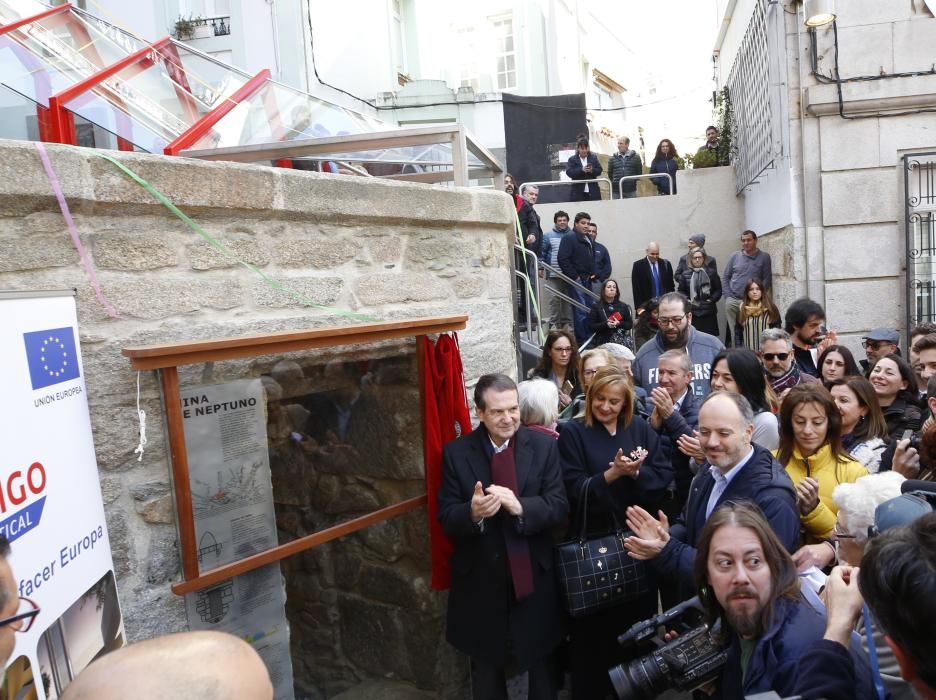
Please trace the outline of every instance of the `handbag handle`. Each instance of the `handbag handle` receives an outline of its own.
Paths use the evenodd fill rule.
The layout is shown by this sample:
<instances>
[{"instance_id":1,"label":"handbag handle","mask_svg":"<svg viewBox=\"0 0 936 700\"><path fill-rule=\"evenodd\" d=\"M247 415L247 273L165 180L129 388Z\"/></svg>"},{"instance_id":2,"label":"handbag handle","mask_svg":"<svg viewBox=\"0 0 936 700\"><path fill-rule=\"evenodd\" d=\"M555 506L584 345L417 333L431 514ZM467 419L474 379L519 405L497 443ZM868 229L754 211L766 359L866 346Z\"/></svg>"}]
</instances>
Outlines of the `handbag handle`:
<instances>
[{"instance_id":1,"label":"handbag handle","mask_svg":"<svg viewBox=\"0 0 936 700\"><path fill-rule=\"evenodd\" d=\"M581 488L584 492L582 498L582 523L579 534L579 542L586 540L587 530L587 514L588 494L590 483L593 477L588 477L583 483ZM610 511L616 532L622 532L624 528L621 527L613 508Z\"/></svg>"}]
</instances>

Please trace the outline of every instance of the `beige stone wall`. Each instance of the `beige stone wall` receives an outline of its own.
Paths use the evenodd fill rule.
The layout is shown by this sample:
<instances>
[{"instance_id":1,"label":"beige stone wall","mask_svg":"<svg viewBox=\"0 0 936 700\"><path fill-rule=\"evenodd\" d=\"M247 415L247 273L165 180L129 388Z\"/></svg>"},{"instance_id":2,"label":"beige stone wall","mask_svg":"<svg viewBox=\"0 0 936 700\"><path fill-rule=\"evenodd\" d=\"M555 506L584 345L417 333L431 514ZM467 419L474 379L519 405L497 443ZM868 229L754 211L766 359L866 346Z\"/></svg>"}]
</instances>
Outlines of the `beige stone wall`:
<instances>
[{"instance_id":1,"label":"beige stone wall","mask_svg":"<svg viewBox=\"0 0 936 700\"><path fill-rule=\"evenodd\" d=\"M354 322L322 309L308 308L263 283L255 274L227 259L168 212L114 166L88 149L46 146L105 294L122 317L112 320L96 300L76 253L33 144L0 140L0 288L24 290L77 287L82 352L101 481L128 634L133 640L185 628L183 607L168 587L179 571L160 395L154 372L141 375L142 407L147 413L148 444L142 461L137 461L136 377L120 350L126 346L346 324ZM144 155L110 153L155 186L239 256L286 286L319 303L384 319L469 314L469 325L460 337L468 383L487 371L516 372L507 248L512 235L513 211L506 195L221 163L208 163ZM414 590L427 597L428 572Z\"/></svg>"},{"instance_id":2,"label":"beige stone wall","mask_svg":"<svg viewBox=\"0 0 936 700\"><path fill-rule=\"evenodd\" d=\"M739 249L740 232L744 230L744 201L735 194L735 177L733 167L720 167L677 172L677 196L642 196L632 199L589 202L572 202L537 205L544 231L552 229L555 211L565 210L573 219L577 211L587 211L599 226L598 240L608 248L612 263L613 276L621 286L621 298L632 306L631 273L633 262L645 256L647 242L656 241L660 244L661 256L671 261L675 270L680 257L686 253L689 236L699 232L706 235L706 251L717 259L720 275L731 253ZM724 327L723 302L719 305L721 323Z\"/></svg>"}]
</instances>

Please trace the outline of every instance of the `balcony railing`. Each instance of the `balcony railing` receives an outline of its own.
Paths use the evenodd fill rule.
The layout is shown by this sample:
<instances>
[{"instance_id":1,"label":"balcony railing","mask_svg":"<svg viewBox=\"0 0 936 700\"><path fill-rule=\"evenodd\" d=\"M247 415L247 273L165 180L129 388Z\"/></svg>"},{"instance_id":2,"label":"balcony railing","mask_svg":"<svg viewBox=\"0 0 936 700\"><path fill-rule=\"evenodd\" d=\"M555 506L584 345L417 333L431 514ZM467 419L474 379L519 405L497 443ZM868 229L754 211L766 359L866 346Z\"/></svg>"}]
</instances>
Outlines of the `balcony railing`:
<instances>
[{"instance_id":1,"label":"balcony railing","mask_svg":"<svg viewBox=\"0 0 936 700\"><path fill-rule=\"evenodd\" d=\"M206 21L212 28L214 36L226 36L231 34L231 16L221 16L219 17L206 18Z\"/></svg>"}]
</instances>

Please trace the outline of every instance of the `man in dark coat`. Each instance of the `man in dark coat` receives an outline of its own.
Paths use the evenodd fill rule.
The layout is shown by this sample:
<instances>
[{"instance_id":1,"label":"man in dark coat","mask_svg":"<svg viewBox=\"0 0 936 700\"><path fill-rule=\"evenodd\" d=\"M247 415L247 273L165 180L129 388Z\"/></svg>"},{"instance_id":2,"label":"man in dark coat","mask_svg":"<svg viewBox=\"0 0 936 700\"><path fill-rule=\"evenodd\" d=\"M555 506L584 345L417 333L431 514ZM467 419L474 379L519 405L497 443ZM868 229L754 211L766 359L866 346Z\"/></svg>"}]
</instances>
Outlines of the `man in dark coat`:
<instances>
[{"instance_id":1,"label":"man in dark coat","mask_svg":"<svg viewBox=\"0 0 936 700\"><path fill-rule=\"evenodd\" d=\"M562 273L587 289L598 279L595 270L595 254L590 232L590 215L585 212L578 212L574 218L574 235L563 237L560 243L558 261ZM573 305L573 318L576 339L580 345L589 337L590 333L587 322L588 312L593 299L583 291L574 287L570 287L570 295L585 306L585 311Z\"/></svg>"},{"instance_id":2,"label":"man in dark coat","mask_svg":"<svg viewBox=\"0 0 936 700\"><path fill-rule=\"evenodd\" d=\"M661 258L659 244L655 242L651 242L647 245L645 257L634 262L632 268L631 282L634 301L634 308L638 308L645 302L669 292L675 291L674 275L671 263L667 260Z\"/></svg>"},{"instance_id":3,"label":"man in dark coat","mask_svg":"<svg viewBox=\"0 0 936 700\"><path fill-rule=\"evenodd\" d=\"M660 574L678 579L684 600L693 594L692 574L697 552L696 547L706 521L717 508L728 501L751 500L758 506L785 547L792 553L799 547L800 521L792 480L770 452L751 442L754 413L745 397L726 392L718 392L705 397L699 412L699 442L706 460L693 481L682 517L670 527L666 516L660 512L660 522L640 507L628 508L628 526L636 535L625 539L625 546L636 559L648 560ZM678 444L690 449L683 437Z\"/></svg>"},{"instance_id":4,"label":"man in dark coat","mask_svg":"<svg viewBox=\"0 0 936 700\"><path fill-rule=\"evenodd\" d=\"M691 360L684 349L666 351L659 356L657 373L659 384L650 391L649 399L653 406L649 423L661 437L661 448L674 469L674 481L663 508L666 513L677 517L685 504L693 476L689 463L690 458L678 449L677 444L680 437L685 436L692 438L698 423L699 406L692 390L693 368Z\"/></svg>"},{"instance_id":5,"label":"man in dark coat","mask_svg":"<svg viewBox=\"0 0 936 700\"><path fill-rule=\"evenodd\" d=\"M532 185L525 185L522 194L524 201L518 211L519 222L526 249L539 256L543 239L543 233L539 214L535 211L534 206L538 200L539 188Z\"/></svg>"},{"instance_id":6,"label":"man in dark coat","mask_svg":"<svg viewBox=\"0 0 936 700\"><path fill-rule=\"evenodd\" d=\"M455 540L455 550L451 559L452 585L448 600L447 641L471 658L472 695L474 699L506 698L505 667L514 664L529 670L529 697L534 700L555 700L557 692L555 673L548 659L561 638L559 597L554 573L551 529L563 522L568 510L555 439L521 427L517 387L509 377L494 374L480 377L473 398L481 425L470 434L447 444L443 449L443 481L438 495L439 520L447 534Z\"/></svg>"}]
</instances>

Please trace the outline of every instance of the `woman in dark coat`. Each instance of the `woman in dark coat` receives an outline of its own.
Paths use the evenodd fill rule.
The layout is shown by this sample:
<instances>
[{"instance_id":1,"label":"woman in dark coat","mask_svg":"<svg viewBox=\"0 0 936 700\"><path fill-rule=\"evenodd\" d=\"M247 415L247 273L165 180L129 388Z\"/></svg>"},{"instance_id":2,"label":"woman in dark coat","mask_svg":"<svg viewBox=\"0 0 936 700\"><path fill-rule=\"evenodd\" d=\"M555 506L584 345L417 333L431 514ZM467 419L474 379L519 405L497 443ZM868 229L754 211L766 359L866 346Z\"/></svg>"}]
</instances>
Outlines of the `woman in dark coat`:
<instances>
[{"instance_id":1,"label":"woman in dark coat","mask_svg":"<svg viewBox=\"0 0 936 700\"><path fill-rule=\"evenodd\" d=\"M691 301L692 324L696 329L714 336L719 337L716 302L722 297L722 286L718 274L705 269L706 252L701 248L696 248L689 255L687 259L687 268L683 271L678 283L678 291L685 295Z\"/></svg>"},{"instance_id":2,"label":"woman in dark coat","mask_svg":"<svg viewBox=\"0 0 936 700\"><path fill-rule=\"evenodd\" d=\"M885 419L890 439L896 441L902 439L904 432L908 430L914 433L920 430L923 422L923 414L915 396L915 378L911 367L899 355L889 354L878 359L871 368L868 378L874 388Z\"/></svg>"},{"instance_id":3,"label":"woman in dark coat","mask_svg":"<svg viewBox=\"0 0 936 700\"><path fill-rule=\"evenodd\" d=\"M567 162L566 175L572 180L592 180L599 177L602 173L602 168L596 156L590 152L589 141L583 133L577 137L576 154L570 157ZM571 201L588 201L601 199L601 191L598 183L593 182L572 186Z\"/></svg>"},{"instance_id":4,"label":"woman in dark coat","mask_svg":"<svg viewBox=\"0 0 936 700\"><path fill-rule=\"evenodd\" d=\"M594 303L589 313L588 322L589 328L595 335L590 347L597 347L609 342L619 343L633 350L634 346L629 331L634 326L629 306L620 300L620 290L615 280L609 279L602 286L600 299Z\"/></svg>"},{"instance_id":5,"label":"woman in dark coat","mask_svg":"<svg viewBox=\"0 0 936 700\"><path fill-rule=\"evenodd\" d=\"M668 173L672 178L672 193L670 190L670 181L667 177L651 178L657 188L660 195L677 194L676 173L678 169L677 153L675 147L669 139L662 139L658 146L655 155L650 167L650 173Z\"/></svg>"},{"instance_id":6,"label":"woman in dark coat","mask_svg":"<svg viewBox=\"0 0 936 700\"><path fill-rule=\"evenodd\" d=\"M612 513L623 526L627 507L637 504L655 513L673 476L672 466L665 459L656 433L647 422L634 414L634 394L630 377L614 365L598 369L587 391L584 421L569 421L560 433L559 448L563 477L574 513L572 529L577 534L581 525L582 509L587 491L587 528L589 534L605 533L615 527ZM632 624L655 614L657 609L656 585L652 583L648 593L621 604L571 621L570 656L573 700L590 700L614 696L607 672L609 668L624 661L625 653L615 639Z\"/></svg>"}]
</instances>

